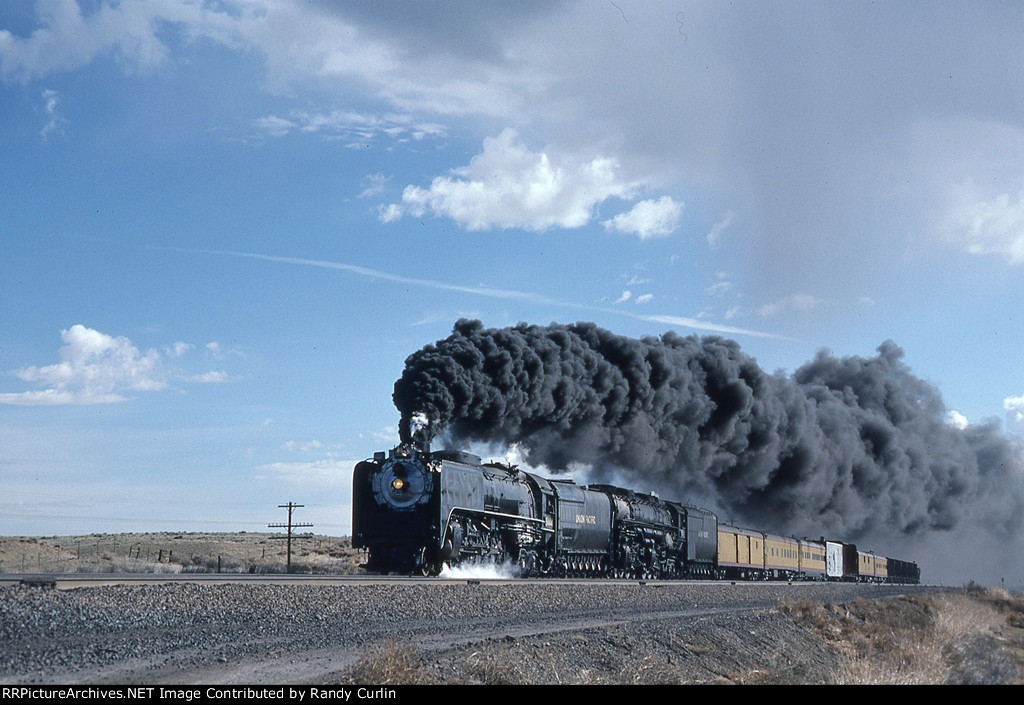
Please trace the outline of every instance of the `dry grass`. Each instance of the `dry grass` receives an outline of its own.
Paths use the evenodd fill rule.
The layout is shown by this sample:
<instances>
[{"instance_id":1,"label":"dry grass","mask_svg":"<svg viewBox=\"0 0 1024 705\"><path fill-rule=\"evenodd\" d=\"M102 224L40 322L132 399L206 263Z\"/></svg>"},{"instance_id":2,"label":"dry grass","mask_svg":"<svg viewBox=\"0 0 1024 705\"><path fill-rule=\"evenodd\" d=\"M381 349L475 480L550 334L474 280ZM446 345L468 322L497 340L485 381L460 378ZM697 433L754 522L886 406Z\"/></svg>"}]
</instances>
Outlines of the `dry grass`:
<instances>
[{"instance_id":1,"label":"dry grass","mask_svg":"<svg viewBox=\"0 0 1024 705\"><path fill-rule=\"evenodd\" d=\"M396 642L386 642L370 646L350 670L347 681L352 684L393 685L409 684L414 685L430 684L434 682L424 667L419 653L410 646Z\"/></svg>"},{"instance_id":2,"label":"dry grass","mask_svg":"<svg viewBox=\"0 0 1024 705\"><path fill-rule=\"evenodd\" d=\"M635 685L671 684L675 685L685 683L685 679L672 662L662 657L650 654L636 656L624 666L616 682Z\"/></svg>"},{"instance_id":3,"label":"dry grass","mask_svg":"<svg viewBox=\"0 0 1024 705\"><path fill-rule=\"evenodd\" d=\"M505 653L491 644L470 654L467 660L465 671L467 683L487 685L512 685L521 684L527 681L527 676L522 670L518 662L508 659Z\"/></svg>"},{"instance_id":4,"label":"dry grass","mask_svg":"<svg viewBox=\"0 0 1024 705\"><path fill-rule=\"evenodd\" d=\"M24 537L0 537L0 573L40 572L163 573L185 572L190 573L284 573L286 569L286 542L275 534L250 532L224 533L182 532L155 532L130 534L95 534L84 536ZM292 547L292 572L326 574L357 573L361 557L347 537L294 537Z\"/></svg>"},{"instance_id":5,"label":"dry grass","mask_svg":"<svg viewBox=\"0 0 1024 705\"><path fill-rule=\"evenodd\" d=\"M843 658L831 681L837 684L971 684L1019 682L1022 664L1020 650L1024 640L1024 630L1014 626L1024 616L1024 599L997 588L982 590L972 586L965 590L934 595L902 597L889 600L856 600L850 603L824 605L805 601L782 604L781 610L816 629Z\"/></svg>"},{"instance_id":6,"label":"dry grass","mask_svg":"<svg viewBox=\"0 0 1024 705\"><path fill-rule=\"evenodd\" d=\"M604 639L576 636L569 642L538 642L530 640L488 640L471 649L435 655L431 663L409 645L390 642L370 647L349 673L346 682L366 684L399 684L452 683L498 685L540 683L583 684L674 684L694 682L693 660L713 662L712 675L695 676L703 683L778 684L992 684L1021 683L1024 676L1024 597L998 589L979 589L973 586L961 591L883 599L857 599L847 603L824 604L807 600L785 602L777 611L792 618L794 625L779 634L804 634L803 647L781 638L777 650L768 649L751 665L733 671L739 662L729 655L730 648L708 631L706 644L668 637L647 641L642 649L616 648L623 658L585 658L567 661L557 657L561 652L597 649ZM833 656L821 659L824 650Z\"/></svg>"}]
</instances>

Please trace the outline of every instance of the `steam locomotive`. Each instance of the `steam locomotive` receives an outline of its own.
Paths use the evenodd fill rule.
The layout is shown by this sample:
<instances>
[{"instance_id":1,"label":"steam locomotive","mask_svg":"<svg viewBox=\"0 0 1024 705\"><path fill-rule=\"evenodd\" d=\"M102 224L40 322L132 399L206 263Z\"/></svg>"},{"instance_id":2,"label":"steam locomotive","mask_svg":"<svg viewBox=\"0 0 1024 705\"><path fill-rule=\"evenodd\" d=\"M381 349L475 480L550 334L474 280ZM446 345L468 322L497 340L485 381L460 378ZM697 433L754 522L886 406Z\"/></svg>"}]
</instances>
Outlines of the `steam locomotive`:
<instances>
[{"instance_id":1,"label":"steam locomotive","mask_svg":"<svg viewBox=\"0 0 1024 705\"><path fill-rule=\"evenodd\" d=\"M353 545L367 552L366 570L379 573L437 575L445 566L480 560L514 564L521 576L600 577L651 579L827 580L916 583L921 579L917 564L882 556L843 542L785 537L720 523L716 515L708 510L609 485L578 485L569 479L549 479L460 451L430 451L429 446L405 443L357 464L353 476Z\"/></svg>"}]
</instances>

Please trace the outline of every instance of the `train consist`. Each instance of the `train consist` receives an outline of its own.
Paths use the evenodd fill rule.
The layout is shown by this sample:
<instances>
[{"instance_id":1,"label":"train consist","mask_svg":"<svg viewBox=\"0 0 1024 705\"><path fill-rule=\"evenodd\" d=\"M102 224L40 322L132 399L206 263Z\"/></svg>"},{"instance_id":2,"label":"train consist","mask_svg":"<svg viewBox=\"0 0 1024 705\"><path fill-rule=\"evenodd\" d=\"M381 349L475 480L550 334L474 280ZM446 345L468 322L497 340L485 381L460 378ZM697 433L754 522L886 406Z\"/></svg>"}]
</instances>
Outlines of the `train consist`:
<instances>
[{"instance_id":1,"label":"train consist","mask_svg":"<svg viewBox=\"0 0 1024 705\"><path fill-rule=\"evenodd\" d=\"M356 465L353 477L353 544L368 553L368 572L434 575L447 564L486 560L516 564L522 576L612 577L654 579L821 580L916 583L921 579L917 564L883 556L838 541L791 538L720 523L712 511L608 485L578 485L570 480L547 479L501 463L482 463L480 457L457 451L430 451L428 447L404 444Z\"/></svg>"}]
</instances>

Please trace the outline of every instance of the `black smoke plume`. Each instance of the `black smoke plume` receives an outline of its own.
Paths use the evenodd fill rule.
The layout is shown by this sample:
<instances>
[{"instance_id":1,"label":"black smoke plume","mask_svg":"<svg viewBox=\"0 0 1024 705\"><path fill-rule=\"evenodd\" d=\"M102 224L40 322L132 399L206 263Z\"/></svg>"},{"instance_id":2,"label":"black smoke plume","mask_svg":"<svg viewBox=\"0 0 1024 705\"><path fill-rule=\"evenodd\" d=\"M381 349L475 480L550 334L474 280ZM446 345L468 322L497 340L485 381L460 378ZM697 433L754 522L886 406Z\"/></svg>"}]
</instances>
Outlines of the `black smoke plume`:
<instances>
[{"instance_id":1,"label":"black smoke plume","mask_svg":"<svg viewBox=\"0 0 1024 705\"><path fill-rule=\"evenodd\" d=\"M913 375L903 361L903 351L892 342L881 344L875 357L836 358L824 351L791 375L767 374L732 341L716 337L683 337L673 333L638 340L615 335L590 323L485 329L479 321L459 320L451 336L410 355L393 397L401 413L403 441L411 441L410 420L426 416L430 434L445 433L453 442L485 442L520 446L529 464L560 472L577 463L592 468L591 477L627 483L636 490L658 489L667 498L694 498L713 503L721 514L778 531L828 533L841 537L908 535L955 528L969 522L1003 538L1019 535L1024 505L1022 450L1002 436L996 424L955 428L947 422L947 410L936 388Z\"/></svg>"}]
</instances>

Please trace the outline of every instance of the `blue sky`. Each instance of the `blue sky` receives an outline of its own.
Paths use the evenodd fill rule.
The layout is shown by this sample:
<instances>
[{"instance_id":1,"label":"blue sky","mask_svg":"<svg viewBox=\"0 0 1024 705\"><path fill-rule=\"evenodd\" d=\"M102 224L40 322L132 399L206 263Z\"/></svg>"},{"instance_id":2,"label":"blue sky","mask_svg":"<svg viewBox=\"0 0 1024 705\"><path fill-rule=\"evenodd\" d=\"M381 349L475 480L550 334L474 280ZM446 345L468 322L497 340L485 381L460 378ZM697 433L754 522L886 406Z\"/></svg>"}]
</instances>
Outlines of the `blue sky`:
<instances>
[{"instance_id":1,"label":"blue sky","mask_svg":"<svg viewBox=\"0 0 1024 705\"><path fill-rule=\"evenodd\" d=\"M1024 9L1019 3L704 3L672 2L362 3L271 0L41 0L0 5L0 534L55 534L133 530L256 530L283 519L285 501L306 504L295 516L327 534L348 533L351 464L398 441L392 389L410 352L448 335L458 317L478 317L488 326L589 320L622 335L717 334L736 339L766 370L793 370L825 347L837 355L870 355L889 338L905 350L905 363L942 392L955 424L999 419L1011 433L1024 429L1024 336L1020 304L1024 258Z\"/></svg>"}]
</instances>

